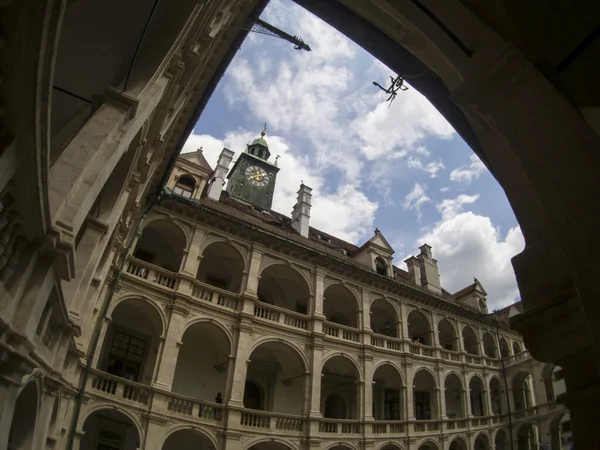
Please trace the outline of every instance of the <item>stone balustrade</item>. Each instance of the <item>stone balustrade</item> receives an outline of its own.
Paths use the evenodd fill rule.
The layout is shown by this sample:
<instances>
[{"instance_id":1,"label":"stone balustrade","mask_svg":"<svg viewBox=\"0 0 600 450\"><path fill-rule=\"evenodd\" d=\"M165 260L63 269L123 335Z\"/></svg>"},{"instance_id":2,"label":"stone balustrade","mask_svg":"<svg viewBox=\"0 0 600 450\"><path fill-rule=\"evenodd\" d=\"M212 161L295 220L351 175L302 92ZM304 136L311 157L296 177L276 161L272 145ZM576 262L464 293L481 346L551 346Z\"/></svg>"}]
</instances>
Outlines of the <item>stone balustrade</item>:
<instances>
[{"instance_id":1,"label":"stone balustrade","mask_svg":"<svg viewBox=\"0 0 600 450\"><path fill-rule=\"evenodd\" d=\"M126 266L125 272L130 275L150 282L150 283L169 289L173 290L177 288L179 279L179 275L175 273L146 262L137 259L133 257L130 257Z\"/></svg>"},{"instance_id":2,"label":"stone balustrade","mask_svg":"<svg viewBox=\"0 0 600 450\"><path fill-rule=\"evenodd\" d=\"M272 305L261 302L256 302L254 308L254 316L264 320L277 323L286 327L307 331L309 328L310 318L305 315Z\"/></svg>"},{"instance_id":3,"label":"stone balustrade","mask_svg":"<svg viewBox=\"0 0 600 450\"><path fill-rule=\"evenodd\" d=\"M358 329L334 323L330 322L323 322L323 331L326 336L347 341L356 342L360 342L360 337L361 333Z\"/></svg>"},{"instance_id":4,"label":"stone balustrade","mask_svg":"<svg viewBox=\"0 0 600 450\"><path fill-rule=\"evenodd\" d=\"M527 350L522 352L508 357L509 358L504 358L503 360L505 367L508 367L530 360L530 355L528 351Z\"/></svg>"},{"instance_id":5,"label":"stone balustrade","mask_svg":"<svg viewBox=\"0 0 600 450\"><path fill-rule=\"evenodd\" d=\"M121 403L148 406L150 402L152 394L152 390L149 386L134 382L97 370L92 370L91 381L89 385L89 390L95 394L108 399Z\"/></svg>"},{"instance_id":6,"label":"stone balustrade","mask_svg":"<svg viewBox=\"0 0 600 450\"><path fill-rule=\"evenodd\" d=\"M403 341L400 339L386 336L377 334L371 334L370 338L370 342L372 346L382 349L390 350L396 352L400 352L404 351Z\"/></svg>"},{"instance_id":7,"label":"stone balustrade","mask_svg":"<svg viewBox=\"0 0 600 450\"><path fill-rule=\"evenodd\" d=\"M240 295L203 283L195 279L192 283L192 287L191 294L193 298L201 300L201 301L211 303L220 307L237 311L240 306Z\"/></svg>"}]
</instances>

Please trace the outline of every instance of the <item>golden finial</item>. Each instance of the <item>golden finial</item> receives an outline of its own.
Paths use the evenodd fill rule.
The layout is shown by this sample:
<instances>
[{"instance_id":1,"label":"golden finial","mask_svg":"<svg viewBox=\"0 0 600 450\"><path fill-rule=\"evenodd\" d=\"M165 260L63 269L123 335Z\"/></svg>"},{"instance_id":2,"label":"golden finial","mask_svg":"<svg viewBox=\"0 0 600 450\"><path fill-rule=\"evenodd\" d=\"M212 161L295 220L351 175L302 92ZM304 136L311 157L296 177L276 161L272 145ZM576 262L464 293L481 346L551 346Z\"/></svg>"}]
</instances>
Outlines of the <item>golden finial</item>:
<instances>
[{"instance_id":1,"label":"golden finial","mask_svg":"<svg viewBox=\"0 0 600 450\"><path fill-rule=\"evenodd\" d=\"M266 134L267 127L267 123L265 121L264 126L264 127L262 131L261 130L261 135L263 138Z\"/></svg>"}]
</instances>

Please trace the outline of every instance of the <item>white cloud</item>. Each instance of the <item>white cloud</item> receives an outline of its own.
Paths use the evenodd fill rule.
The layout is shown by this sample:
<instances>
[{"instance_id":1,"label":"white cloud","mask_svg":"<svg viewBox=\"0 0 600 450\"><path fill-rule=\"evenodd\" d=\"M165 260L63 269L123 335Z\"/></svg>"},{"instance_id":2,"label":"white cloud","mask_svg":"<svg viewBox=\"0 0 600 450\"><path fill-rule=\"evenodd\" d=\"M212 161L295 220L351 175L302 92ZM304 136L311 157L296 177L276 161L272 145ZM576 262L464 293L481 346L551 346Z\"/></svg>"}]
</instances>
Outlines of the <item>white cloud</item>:
<instances>
[{"instance_id":1,"label":"white cloud","mask_svg":"<svg viewBox=\"0 0 600 450\"><path fill-rule=\"evenodd\" d=\"M415 152L422 155L426 157L430 156L430 151L426 148L422 146L417 148L416 148Z\"/></svg>"},{"instance_id":2,"label":"white cloud","mask_svg":"<svg viewBox=\"0 0 600 450\"><path fill-rule=\"evenodd\" d=\"M421 206L431 201L430 197L426 196L425 189L420 183L415 183L412 190L406 196L403 205L405 210L412 210L416 212L419 219L421 216Z\"/></svg>"},{"instance_id":3,"label":"white cloud","mask_svg":"<svg viewBox=\"0 0 600 450\"><path fill-rule=\"evenodd\" d=\"M440 187L440 192L446 192L450 189L447 187L442 187L441 189Z\"/></svg>"},{"instance_id":4,"label":"white cloud","mask_svg":"<svg viewBox=\"0 0 600 450\"><path fill-rule=\"evenodd\" d=\"M471 163L467 166L462 166L452 171L450 175L450 180L458 182L465 182L469 183L475 179L479 178L486 170L485 166L475 154L470 155Z\"/></svg>"},{"instance_id":5,"label":"white cloud","mask_svg":"<svg viewBox=\"0 0 600 450\"><path fill-rule=\"evenodd\" d=\"M463 205L469 204L473 203L479 199L479 194L471 195L462 194L457 197L453 199L445 199L440 203L436 205L437 210L442 214L442 220L448 220L454 217L459 213L463 211Z\"/></svg>"},{"instance_id":6,"label":"white cloud","mask_svg":"<svg viewBox=\"0 0 600 450\"><path fill-rule=\"evenodd\" d=\"M472 212L462 212L463 206L475 202L479 196L462 195L454 199L447 199L436 206L442 214L442 220L417 240L417 246L425 242L433 247L434 256L438 261L442 285L448 291L455 292L472 283L473 277L477 277L488 293L487 299L490 310L512 304L518 297L518 291L510 259L522 250L525 242L519 227L511 228L504 236L492 223L489 217L477 215Z\"/></svg>"},{"instance_id":7,"label":"white cloud","mask_svg":"<svg viewBox=\"0 0 600 450\"><path fill-rule=\"evenodd\" d=\"M441 159L428 163L423 169L425 171L429 174L431 178L436 178L439 171L445 169L445 167Z\"/></svg>"},{"instance_id":8,"label":"white cloud","mask_svg":"<svg viewBox=\"0 0 600 450\"><path fill-rule=\"evenodd\" d=\"M311 217L311 226L315 227L342 239L355 243L372 229L378 204L372 201L360 190L360 186L350 183L341 183L334 192L325 191L325 177L312 170L310 160L307 155L299 156L299 152L293 150L284 138L270 135L267 139L272 156L270 160L273 163L275 155L281 155L278 164L280 170L273 199L273 210L289 216L296 201L298 189L302 181L313 190ZM246 144L256 138L256 134L242 129L228 134L222 141L209 135L191 135L184 146L183 153L191 152L202 146L205 157L213 168L223 147L236 151L236 157ZM360 217L356 214L360 210Z\"/></svg>"}]
</instances>

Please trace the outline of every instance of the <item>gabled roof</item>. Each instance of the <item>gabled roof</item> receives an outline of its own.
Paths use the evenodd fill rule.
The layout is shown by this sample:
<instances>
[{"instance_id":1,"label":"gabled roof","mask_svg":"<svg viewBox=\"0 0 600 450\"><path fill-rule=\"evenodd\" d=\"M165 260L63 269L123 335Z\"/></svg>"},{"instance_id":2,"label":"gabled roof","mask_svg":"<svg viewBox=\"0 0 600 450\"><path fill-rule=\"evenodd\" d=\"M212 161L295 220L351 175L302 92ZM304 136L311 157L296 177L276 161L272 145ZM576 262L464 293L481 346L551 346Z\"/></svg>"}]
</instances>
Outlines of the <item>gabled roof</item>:
<instances>
[{"instance_id":1,"label":"gabled roof","mask_svg":"<svg viewBox=\"0 0 600 450\"><path fill-rule=\"evenodd\" d=\"M389 255L391 255L395 252L391 246L380 231L376 229L373 236L361 246L361 247L357 249L356 254L360 253L364 250L371 247L371 248L375 247L381 250Z\"/></svg>"},{"instance_id":2,"label":"gabled roof","mask_svg":"<svg viewBox=\"0 0 600 450\"><path fill-rule=\"evenodd\" d=\"M480 282L476 278L473 283L462 289L453 294L454 300L458 300L479 291L483 296L487 296L487 293Z\"/></svg>"},{"instance_id":3,"label":"gabled roof","mask_svg":"<svg viewBox=\"0 0 600 450\"><path fill-rule=\"evenodd\" d=\"M212 168L204 157L202 149L199 149L194 152L187 153L179 155L179 159L182 159L202 168L212 171Z\"/></svg>"}]
</instances>

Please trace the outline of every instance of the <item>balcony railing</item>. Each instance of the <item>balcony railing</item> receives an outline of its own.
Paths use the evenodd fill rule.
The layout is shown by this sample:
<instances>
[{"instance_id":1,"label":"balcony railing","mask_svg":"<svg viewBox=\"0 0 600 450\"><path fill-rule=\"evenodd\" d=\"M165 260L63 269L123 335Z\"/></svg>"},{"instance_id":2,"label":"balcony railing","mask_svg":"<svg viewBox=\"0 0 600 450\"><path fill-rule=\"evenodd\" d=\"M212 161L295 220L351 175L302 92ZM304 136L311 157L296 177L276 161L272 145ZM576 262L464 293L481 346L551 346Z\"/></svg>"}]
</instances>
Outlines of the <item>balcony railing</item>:
<instances>
[{"instance_id":1,"label":"balcony railing","mask_svg":"<svg viewBox=\"0 0 600 450\"><path fill-rule=\"evenodd\" d=\"M468 364L481 365L482 363L482 359L481 357L477 355L467 354L465 357L465 362Z\"/></svg>"},{"instance_id":2,"label":"balcony railing","mask_svg":"<svg viewBox=\"0 0 600 450\"><path fill-rule=\"evenodd\" d=\"M310 320L308 316L279 307L260 302L257 302L254 307L254 316L264 320L281 324L288 327L303 330L308 330Z\"/></svg>"},{"instance_id":3,"label":"balcony railing","mask_svg":"<svg viewBox=\"0 0 600 450\"><path fill-rule=\"evenodd\" d=\"M441 350L440 352L440 356L441 358L446 360L460 362L460 352L458 352L450 350Z\"/></svg>"},{"instance_id":4,"label":"balcony railing","mask_svg":"<svg viewBox=\"0 0 600 450\"><path fill-rule=\"evenodd\" d=\"M216 403L203 401L173 393L160 392L162 395L167 406L167 410L174 413L195 417L208 421L214 421L219 422L223 420L224 408L222 405Z\"/></svg>"},{"instance_id":5,"label":"balcony railing","mask_svg":"<svg viewBox=\"0 0 600 450\"><path fill-rule=\"evenodd\" d=\"M151 397L151 390L149 386L134 382L97 370L92 370L91 390L97 394L118 401L140 405L148 405Z\"/></svg>"},{"instance_id":6,"label":"balcony railing","mask_svg":"<svg viewBox=\"0 0 600 450\"><path fill-rule=\"evenodd\" d=\"M527 350L520 353L511 356L507 358L504 358L504 362L505 366L510 366L529 359L530 355L528 351Z\"/></svg>"},{"instance_id":7,"label":"balcony railing","mask_svg":"<svg viewBox=\"0 0 600 450\"><path fill-rule=\"evenodd\" d=\"M348 341L356 342L360 342L360 332L355 328L350 327L330 322L323 322L323 332L328 336Z\"/></svg>"},{"instance_id":8,"label":"balcony railing","mask_svg":"<svg viewBox=\"0 0 600 450\"><path fill-rule=\"evenodd\" d=\"M438 420L416 420L418 421L411 422L412 426L412 431L415 433L420 433L440 431L441 427L441 422Z\"/></svg>"},{"instance_id":9,"label":"balcony railing","mask_svg":"<svg viewBox=\"0 0 600 450\"><path fill-rule=\"evenodd\" d=\"M435 349L432 347L425 345L412 342L409 345L410 352L415 355L418 355L433 358L431 357L435 357Z\"/></svg>"},{"instance_id":10,"label":"balcony railing","mask_svg":"<svg viewBox=\"0 0 600 450\"><path fill-rule=\"evenodd\" d=\"M381 335L375 334L370 336L370 341L372 346L389 350L396 351L396 352L403 351L403 341L399 339Z\"/></svg>"},{"instance_id":11,"label":"balcony railing","mask_svg":"<svg viewBox=\"0 0 600 450\"><path fill-rule=\"evenodd\" d=\"M167 270L146 262L137 259L133 257L130 257L126 268L126 273L138 278L149 281L150 283L161 286L168 289L176 289L178 284L178 274Z\"/></svg>"},{"instance_id":12,"label":"balcony railing","mask_svg":"<svg viewBox=\"0 0 600 450\"><path fill-rule=\"evenodd\" d=\"M303 424L304 422L303 417L270 412L245 410L241 412L240 421L240 425L251 428L277 430L280 432L290 432L297 433L303 431Z\"/></svg>"},{"instance_id":13,"label":"balcony railing","mask_svg":"<svg viewBox=\"0 0 600 450\"><path fill-rule=\"evenodd\" d=\"M192 288L192 297L207 302L214 304L227 309L238 310L239 304L239 295L201 282L197 280L194 280Z\"/></svg>"},{"instance_id":14,"label":"balcony railing","mask_svg":"<svg viewBox=\"0 0 600 450\"><path fill-rule=\"evenodd\" d=\"M402 421L375 421L372 425L372 433L377 435L386 434L400 434L405 433L406 429L406 422Z\"/></svg>"},{"instance_id":15,"label":"balcony railing","mask_svg":"<svg viewBox=\"0 0 600 450\"><path fill-rule=\"evenodd\" d=\"M319 422L319 429L320 433L331 434L358 434L362 433L363 427L362 422L354 420L330 419L325 419Z\"/></svg>"},{"instance_id":16,"label":"balcony railing","mask_svg":"<svg viewBox=\"0 0 600 450\"><path fill-rule=\"evenodd\" d=\"M448 420L445 422L445 426L446 430L459 430L466 429L467 427L467 419L463 418L458 418L460 419L452 419Z\"/></svg>"}]
</instances>

